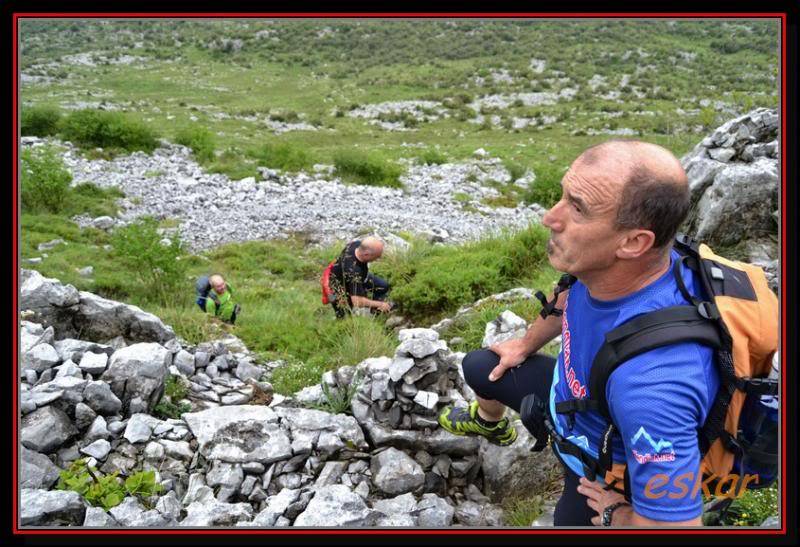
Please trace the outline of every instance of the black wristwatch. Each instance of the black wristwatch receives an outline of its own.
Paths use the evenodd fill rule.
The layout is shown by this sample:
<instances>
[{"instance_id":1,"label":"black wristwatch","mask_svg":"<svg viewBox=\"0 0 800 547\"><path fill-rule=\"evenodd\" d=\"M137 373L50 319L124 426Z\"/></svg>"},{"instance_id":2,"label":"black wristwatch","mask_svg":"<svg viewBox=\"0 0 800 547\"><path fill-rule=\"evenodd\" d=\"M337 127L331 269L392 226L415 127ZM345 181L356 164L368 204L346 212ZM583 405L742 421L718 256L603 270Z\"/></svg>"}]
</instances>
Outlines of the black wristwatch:
<instances>
[{"instance_id":1,"label":"black wristwatch","mask_svg":"<svg viewBox=\"0 0 800 547\"><path fill-rule=\"evenodd\" d=\"M614 511L621 506L625 505L629 505L626 501L621 501L612 504L608 506L603 510L602 517L602 526L607 527L611 526Z\"/></svg>"}]
</instances>

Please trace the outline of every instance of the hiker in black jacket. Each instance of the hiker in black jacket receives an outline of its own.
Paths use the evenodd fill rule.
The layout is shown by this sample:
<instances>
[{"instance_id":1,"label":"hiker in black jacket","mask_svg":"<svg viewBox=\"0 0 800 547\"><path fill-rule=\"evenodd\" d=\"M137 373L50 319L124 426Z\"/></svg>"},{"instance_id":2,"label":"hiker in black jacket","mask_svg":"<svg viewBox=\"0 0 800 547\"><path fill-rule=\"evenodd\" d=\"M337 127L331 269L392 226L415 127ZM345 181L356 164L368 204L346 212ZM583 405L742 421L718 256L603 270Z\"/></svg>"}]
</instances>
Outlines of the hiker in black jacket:
<instances>
[{"instance_id":1,"label":"hiker in black jacket","mask_svg":"<svg viewBox=\"0 0 800 547\"><path fill-rule=\"evenodd\" d=\"M378 237L370 236L360 240L353 240L347 244L331 269L329 282L331 290L336 297L331 303L338 317L342 317L353 308L365 307L378 312L388 313L391 309L391 304L384 301L390 289L388 281L369 273L368 263L378 259L383 255L384 243Z\"/></svg>"}]
</instances>

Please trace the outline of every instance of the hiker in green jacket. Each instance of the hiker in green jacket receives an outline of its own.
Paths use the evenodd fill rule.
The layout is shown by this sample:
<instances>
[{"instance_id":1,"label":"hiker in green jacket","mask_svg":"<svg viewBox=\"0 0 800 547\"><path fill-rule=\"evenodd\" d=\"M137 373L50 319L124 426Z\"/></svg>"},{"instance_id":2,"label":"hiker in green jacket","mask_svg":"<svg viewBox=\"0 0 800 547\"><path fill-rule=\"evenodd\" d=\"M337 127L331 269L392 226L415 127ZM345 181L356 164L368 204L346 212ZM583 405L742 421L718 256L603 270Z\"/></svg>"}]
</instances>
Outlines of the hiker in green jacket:
<instances>
[{"instance_id":1,"label":"hiker in green jacket","mask_svg":"<svg viewBox=\"0 0 800 547\"><path fill-rule=\"evenodd\" d=\"M214 295L205 299L205 311L226 322L234 324L241 307L233 301L234 291L233 287L222 278L218 273L210 276L208 280Z\"/></svg>"}]
</instances>

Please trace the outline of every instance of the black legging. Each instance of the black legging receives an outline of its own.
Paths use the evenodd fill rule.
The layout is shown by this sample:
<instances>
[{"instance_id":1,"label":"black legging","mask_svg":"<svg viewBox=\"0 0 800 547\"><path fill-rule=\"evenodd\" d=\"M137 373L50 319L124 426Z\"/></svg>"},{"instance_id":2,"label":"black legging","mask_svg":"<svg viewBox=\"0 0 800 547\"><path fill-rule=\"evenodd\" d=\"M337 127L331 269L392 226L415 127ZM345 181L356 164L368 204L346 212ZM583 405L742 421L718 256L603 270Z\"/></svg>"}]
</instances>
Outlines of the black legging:
<instances>
[{"instance_id":1,"label":"black legging","mask_svg":"<svg viewBox=\"0 0 800 547\"><path fill-rule=\"evenodd\" d=\"M541 400L548 402L556 360L549 356L538 354L530 356L518 367L510 369L499 379L493 382L488 379L489 373L499 362L499 356L488 349L481 349L469 353L464 357L462 365L466 381L476 394L482 398L500 402L518 412L522 398L531 393L535 393ZM576 491L580 478L565 465L560 458L565 474L564 490L555 508L554 526L592 526L591 518L598 515L586 504L587 498Z\"/></svg>"}]
</instances>

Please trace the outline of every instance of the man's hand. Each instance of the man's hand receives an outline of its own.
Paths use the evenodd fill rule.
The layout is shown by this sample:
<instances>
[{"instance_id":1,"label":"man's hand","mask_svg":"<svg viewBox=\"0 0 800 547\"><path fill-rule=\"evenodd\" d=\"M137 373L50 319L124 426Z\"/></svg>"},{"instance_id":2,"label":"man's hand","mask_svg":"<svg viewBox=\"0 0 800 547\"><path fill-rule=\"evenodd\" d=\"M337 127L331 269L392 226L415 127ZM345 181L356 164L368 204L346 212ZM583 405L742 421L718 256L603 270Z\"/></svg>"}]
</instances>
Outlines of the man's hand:
<instances>
[{"instance_id":1,"label":"man's hand","mask_svg":"<svg viewBox=\"0 0 800 547\"><path fill-rule=\"evenodd\" d=\"M598 481L591 482L584 477L580 477L580 484L577 488L578 492L587 497L587 503L590 508L599 514L590 521L596 526L601 526L602 522L602 514L605 508L617 502L625 501L624 496L613 490L605 490L603 485ZM623 513L630 517L633 512L631 506L622 506L614 511L612 518L612 525L617 526L628 524L631 520L627 518L622 518Z\"/></svg>"},{"instance_id":2,"label":"man's hand","mask_svg":"<svg viewBox=\"0 0 800 547\"><path fill-rule=\"evenodd\" d=\"M375 308L384 313L388 313L390 312L392 307L390 303L386 302L380 302Z\"/></svg>"},{"instance_id":3,"label":"man's hand","mask_svg":"<svg viewBox=\"0 0 800 547\"><path fill-rule=\"evenodd\" d=\"M518 366L528 357L529 353L528 347L523 339L513 339L490 346L489 349L498 355L500 358L499 364L492 370L489 376L489 381L495 381L502 377L508 369Z\"/></svg>"}]
</instances>

